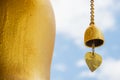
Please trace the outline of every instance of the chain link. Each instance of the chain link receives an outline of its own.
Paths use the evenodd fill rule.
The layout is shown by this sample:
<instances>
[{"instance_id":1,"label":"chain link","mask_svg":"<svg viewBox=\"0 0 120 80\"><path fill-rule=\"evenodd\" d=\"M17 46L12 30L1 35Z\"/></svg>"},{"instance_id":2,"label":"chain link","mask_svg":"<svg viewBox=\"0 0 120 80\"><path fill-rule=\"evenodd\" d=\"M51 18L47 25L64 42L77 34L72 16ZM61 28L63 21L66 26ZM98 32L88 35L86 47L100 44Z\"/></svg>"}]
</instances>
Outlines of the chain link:
<instances>
[{"instance_id":1,"label":"chain link","mask_svg":"<svg viewBox=\"0 0 120 80\"><path fill-rule=\"evenodd\" d=\"M94 0L92 0L90 1L91 5L90 3L91 9L90 7L91 13L90 11L91 16L90 14L91 20L90 24L94 24Z\"/></svg>"}]
</instances>

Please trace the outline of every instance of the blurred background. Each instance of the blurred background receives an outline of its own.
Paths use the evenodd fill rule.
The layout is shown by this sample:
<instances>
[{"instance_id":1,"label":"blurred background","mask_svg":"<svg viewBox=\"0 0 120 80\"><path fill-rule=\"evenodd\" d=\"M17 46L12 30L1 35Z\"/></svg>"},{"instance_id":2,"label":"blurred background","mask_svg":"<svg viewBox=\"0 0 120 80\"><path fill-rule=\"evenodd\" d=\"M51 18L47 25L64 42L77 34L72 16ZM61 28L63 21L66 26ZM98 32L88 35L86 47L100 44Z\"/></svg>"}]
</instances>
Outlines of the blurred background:
<instances>
[{"instance_id":1,"label":"blurred background","mask_svg":"<svg viewBox=\"0 0 120 80\"><path fill-rule=\"evenodd\" d=\"M92 73L88 68L88 67L85 62L84 57L87 52L91 51L92 50L84 46L84 33L85 29L89 26L90 20L90 0L51 0L51 1L54 11L56 19L56 39L55 46L52 63L51 70L51 80L107 80L120 80L120 0L95 0L95 22L97 27L104 33L105 41L104 45L98 48L97 47L95 52L96 52L101 55L103 59L103 63L102 64L96 71Z\"/></svg>"}]
</instances>

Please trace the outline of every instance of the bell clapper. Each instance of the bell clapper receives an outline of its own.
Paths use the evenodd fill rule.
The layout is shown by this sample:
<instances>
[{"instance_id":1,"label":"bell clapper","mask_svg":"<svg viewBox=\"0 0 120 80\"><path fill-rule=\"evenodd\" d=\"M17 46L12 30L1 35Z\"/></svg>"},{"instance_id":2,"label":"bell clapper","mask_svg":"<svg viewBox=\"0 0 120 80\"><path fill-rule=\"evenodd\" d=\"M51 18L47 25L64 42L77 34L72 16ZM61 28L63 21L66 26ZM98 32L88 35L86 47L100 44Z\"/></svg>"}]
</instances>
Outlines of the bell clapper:
<instances>
[{"instance_id":1,"label":"bell clapper","mask_svg":"<svg viewBox=\"0 0 120 80\"><path fill-rule=\"evenodd\" d=\"M93 41L92 46L92 56L95 56L95 53L94 55L95 51L95 45Z\"/></svg>"}]
</instances>

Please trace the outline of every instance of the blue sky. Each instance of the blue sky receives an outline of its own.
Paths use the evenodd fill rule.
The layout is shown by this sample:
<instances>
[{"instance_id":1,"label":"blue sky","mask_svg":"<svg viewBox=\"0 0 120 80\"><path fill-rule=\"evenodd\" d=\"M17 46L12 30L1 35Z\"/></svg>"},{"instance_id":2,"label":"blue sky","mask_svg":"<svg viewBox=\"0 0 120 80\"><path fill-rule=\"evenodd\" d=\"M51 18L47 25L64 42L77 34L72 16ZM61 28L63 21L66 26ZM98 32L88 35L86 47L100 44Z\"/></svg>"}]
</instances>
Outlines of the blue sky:
<instances>
[{"instance_id":1,"label":"blue sky","mask_svg":"<svg viewBox=\"0 0 120 80\"><path fill-rule=\"evenodd\" d=\"M90 17L89 10L89 0L51 0L52 5L55 13L56 23L56 37L55 46L52 63L51 70L51 80L89 80L107 80L105 79L112 80L120 80L120 54L120 28L120 4L120 0L95 0L95 22L97 27L101 29L101 30L104 34L105 40L105 44L102 46L96 49L96 52L101 55L103 59L103 63L102 64L96 71L92 73L88 68L85 62L84 57L87 51L88 52L92 50L84 46L84 33L85 29L89 26L89 15Z\"/></svg>"}]
</instances>

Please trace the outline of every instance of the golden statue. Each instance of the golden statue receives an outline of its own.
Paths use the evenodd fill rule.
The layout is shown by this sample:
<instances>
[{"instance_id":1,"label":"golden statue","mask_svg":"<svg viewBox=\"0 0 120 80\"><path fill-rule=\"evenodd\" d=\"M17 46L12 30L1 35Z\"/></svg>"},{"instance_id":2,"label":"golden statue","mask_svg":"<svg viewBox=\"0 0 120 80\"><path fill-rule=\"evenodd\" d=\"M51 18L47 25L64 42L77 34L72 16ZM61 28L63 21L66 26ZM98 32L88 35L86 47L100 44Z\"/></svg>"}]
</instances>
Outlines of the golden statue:
<instances>
[{"instance_id":1,"label":"golden statue","mask_svg":"<svg viewBox=\"0 0 120 80\"><path fill-rule=\"evenodd\" d=\"M49 0L0 0L0 80L49 80L50 78L50 70L52 55L54 46L55 30L55 24L53 11Z\"/></svg>"}]
</instances>

